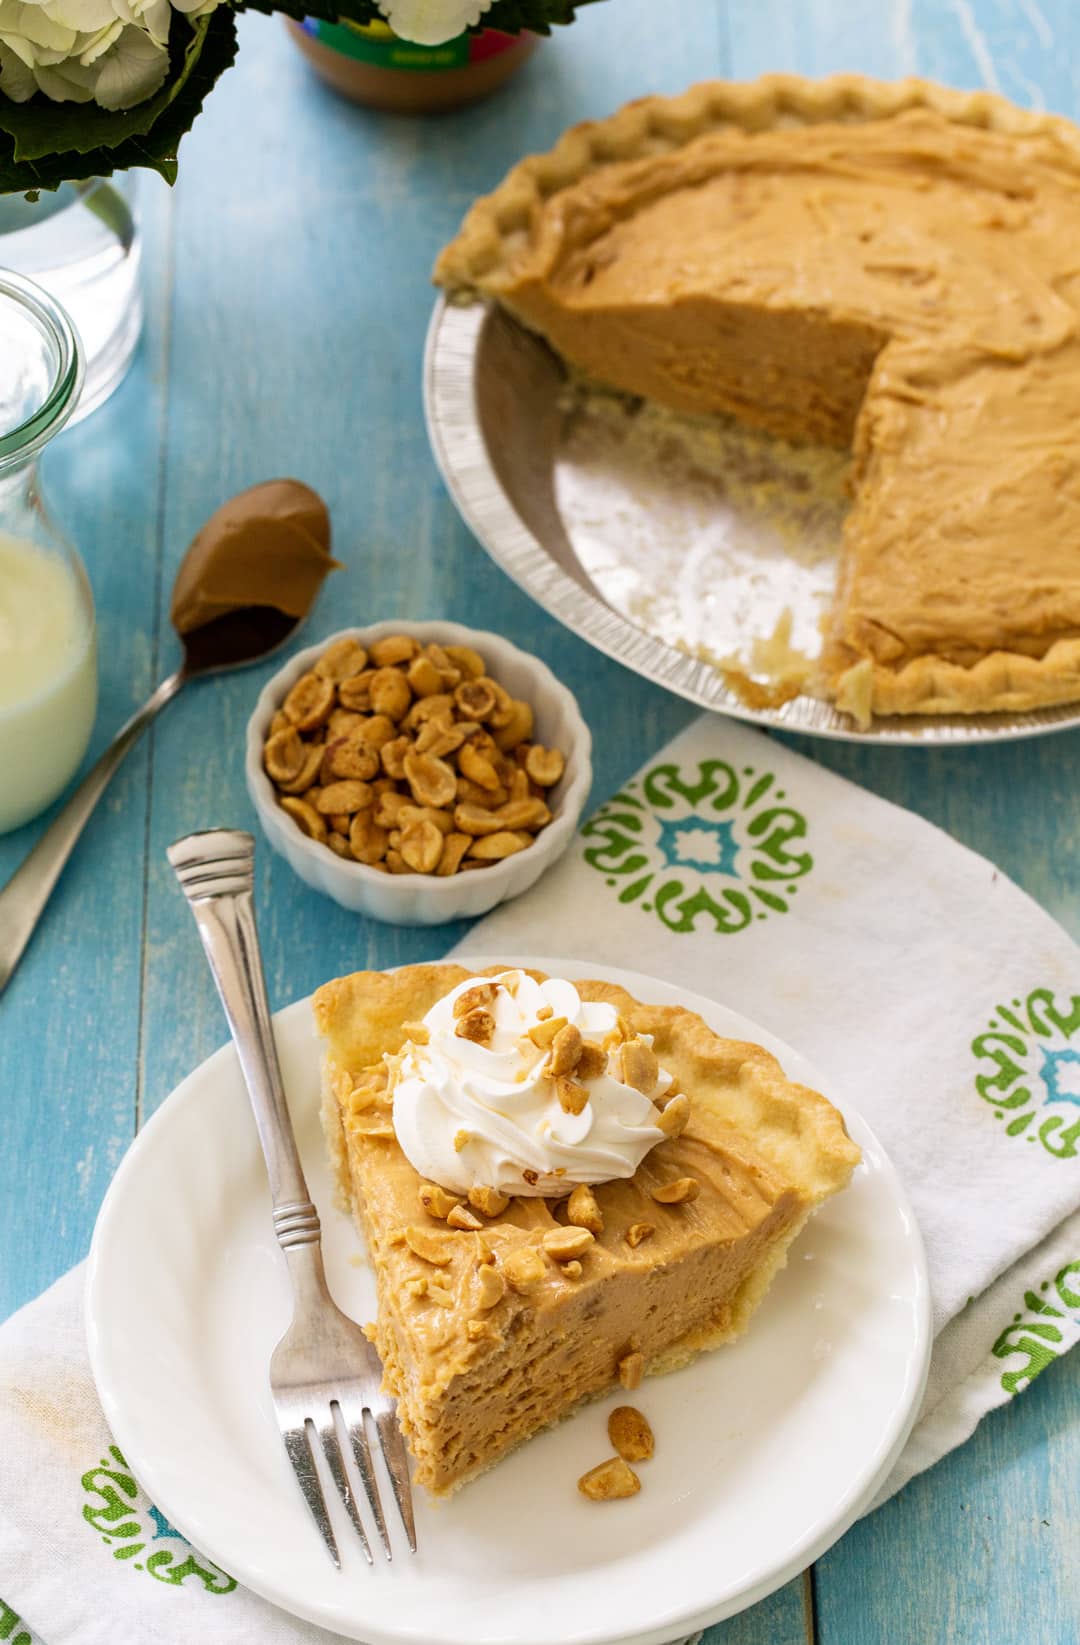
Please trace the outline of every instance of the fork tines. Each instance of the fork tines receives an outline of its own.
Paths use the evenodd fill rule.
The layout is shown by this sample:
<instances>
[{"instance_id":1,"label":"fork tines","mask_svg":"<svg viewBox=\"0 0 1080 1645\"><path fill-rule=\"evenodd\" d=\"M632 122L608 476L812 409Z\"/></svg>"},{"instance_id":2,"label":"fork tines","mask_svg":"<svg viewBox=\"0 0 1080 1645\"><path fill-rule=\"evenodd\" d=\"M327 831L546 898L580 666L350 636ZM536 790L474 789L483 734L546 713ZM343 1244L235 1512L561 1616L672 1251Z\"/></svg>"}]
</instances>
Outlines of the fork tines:
<instances>
[{"instance_id":1,"label":"fork tines","mask_svg":"<svg viewBox=\"0 0 1080 1645\"><path fill-rule=\"evenodd\" d=\"M388 1561L393 1555L364 1421L364 1400L345 1388L315 1416L300 1391L276 1390L275 1401L284 1444L299 1484L332 1561L340 1569L341 1560L319 1472L317 1459L319 1447L369 1564L373 1563L371 1545L361 1517L348 1460L350 1456ZM411 1551L416 1552L416 1538L405 1448L393 1409L371 1410L394 1495Z\"/></svg>"}]
</instances>

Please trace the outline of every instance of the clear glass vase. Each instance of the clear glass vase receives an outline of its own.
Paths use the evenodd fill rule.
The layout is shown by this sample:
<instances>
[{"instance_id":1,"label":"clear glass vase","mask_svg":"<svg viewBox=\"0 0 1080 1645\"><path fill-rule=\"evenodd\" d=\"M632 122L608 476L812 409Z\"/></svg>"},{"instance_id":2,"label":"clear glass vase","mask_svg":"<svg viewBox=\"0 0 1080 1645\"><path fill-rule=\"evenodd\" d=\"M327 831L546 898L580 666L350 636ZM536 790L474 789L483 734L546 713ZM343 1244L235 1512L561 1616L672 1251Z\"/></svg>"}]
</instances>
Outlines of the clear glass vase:
<instances>
[{"instance_id":1,"label":"clear glass vase","mask_svg":"<svg viewBox=\"0 0 1080 1645\"><path fill-rule=\"evenodd\" d=\"M78 339L69 318L44 290L25 278L0 269L0 680L0 834L23 824L46 807L73 777L89 742L96 706L97 685L94 607L89 583L80 557L52 519L41 490L38 463L42 451L73 415L82 384L82 364Z\"/></svg>"},{"instance_id":2,"label":"clear glass vase","mask_svg":"<svg viewBox=\"0 0 1080 1645\"><path fill-rule=\"evenodd\" d=\"M80 420L101 405L121 382L130 364L141 330L143 314L139 281L140 241L135 207L135 179L127 176L108 181L97 179L44 193L34 202L21 195L0 195L0 266L32 278L64 307L78 331L85 365L84 388L73 420Z\"/></svg>"}]
</instances>

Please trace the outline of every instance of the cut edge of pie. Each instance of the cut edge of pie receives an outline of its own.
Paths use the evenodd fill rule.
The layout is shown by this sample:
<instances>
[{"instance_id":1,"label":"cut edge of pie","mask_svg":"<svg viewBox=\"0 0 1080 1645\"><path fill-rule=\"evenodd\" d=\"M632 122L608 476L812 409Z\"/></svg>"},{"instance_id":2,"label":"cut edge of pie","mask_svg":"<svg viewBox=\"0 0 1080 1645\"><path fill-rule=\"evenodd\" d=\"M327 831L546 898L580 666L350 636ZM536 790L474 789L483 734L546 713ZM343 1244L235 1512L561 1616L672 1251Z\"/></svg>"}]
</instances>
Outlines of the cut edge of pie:
<instances>
[{"instance_id":1,"label":"cut edge of pie","mask_svg":"<svg viewBox=\"0 0 1080 1645\"><path fill-rule=\"evenodd\" d=\"M1065 117L1020 109L995 92L954 90L916 77L888 83L849 73L816 80L776 73L750 82L706 81L675 97L649 96L628 103L608 117L571 126L549 152L527 156L513 167L493 192L473 203L458 233L436 259L433 278L453 303L492 298L515 315L509 291L516 261L530 248L532 227L548 201L605 166L674 152L708 132L736 129L749 133L834 122L858 124L921 109L932 110L958 125L1023 136L1045 135L1068 151L1074 164L1080 166L1080 129ZM865 728L873 715L1015 713L1080 701L1080 637L1068 633L1053 640L1041 656L1005 648L990 649L970 665L931 653L916 655L895 669L866 656L834 669L825 694ZM752 703L762 688L726 664L724 677Z\"/></svg>"},{"instance_id":2,"label":"cut edge of pie","mask_svg":"<svg viewBox=\"0 0 1080 1645\"><path fill-rule=\"evenodd\" d=\"M443 1378L434 1401L419 1393L410 1363L410 1336L391 1286L388 1244L397 1236L372 1221L362 1185L366 1166L385 1174L387 1131L362 1131L352 1117L358 1088L373 1075L383 1054L397 1052L406 1038L403 1021L415 1021L449 990L473 975L499 975L503 965L476 974L453 964L421 964L390 973L361 972L327 983L313 997L317 1028L325 1040L322 1118L341 1208L351 1212L368 1248L378 1287L378 1320L369 1330L382 1358L389 1390L396 1397L402 1426L418 1464L416 1478L437 1496L449 1494L540 1431L572 1414L582 1403L609 1393L617 1378L617 1358L592 1374L592 1381L516 1433L453 1474L428 1458L428 1445L437 1434L442 1398L483 1404L483 1343L464 1344L466 1294L458 1269L478 1238L496 1246L500 1266L508 1250L539 1242L539 1230L555 1226L551 1201L513 1200L503 1217L486 1221L482 1234L452 1233L421 1215L418 1219L453 1242L454 1260L448 1271L459 1315L449 1338L458 1359ZM703 1124L731 1145L736 1181L743 1168L770 1206L760 1225L747 1235L745 1270L711 1319L696 1318L689 1329L651 1346L643 1336L644 1375L666 1373L741 1335L787 1257L789 1248L815 1209L846 1185L861 1155L836 1109L820 1094L787 1079L775 1058L759 1046L720 1038L697 1015L683 1008L643 1005L615 984L582 980L575 984L584 999L609 1001L637 1032L651 1032L660 1061L673 1072ZM596 1238L602 1274L570 1283L555 1263L544 1283L543 1306L574 1314L579 1296L617 1274L619 1261L638 1275L650 1267L649 1243L635 1250L607 1251L619 1244L613 1228ZM636 1194L655 1221L678 1218L679 1208L654 1204L638 1185L669 1158L664 1177L677 1175L690 1150L701 1148L692 1121L683 1139L657 1145L630 1183L600 1185L593 1190L602 1204ZM412 1195L422 1181L392 1142ZM364 1159L378 1133L382 1164ZM528 1315L522 1298L507 1292L509 1302ZM549 1346L541 1330L537 1352L542 1356Z\"/></svg>"}]
</instances>

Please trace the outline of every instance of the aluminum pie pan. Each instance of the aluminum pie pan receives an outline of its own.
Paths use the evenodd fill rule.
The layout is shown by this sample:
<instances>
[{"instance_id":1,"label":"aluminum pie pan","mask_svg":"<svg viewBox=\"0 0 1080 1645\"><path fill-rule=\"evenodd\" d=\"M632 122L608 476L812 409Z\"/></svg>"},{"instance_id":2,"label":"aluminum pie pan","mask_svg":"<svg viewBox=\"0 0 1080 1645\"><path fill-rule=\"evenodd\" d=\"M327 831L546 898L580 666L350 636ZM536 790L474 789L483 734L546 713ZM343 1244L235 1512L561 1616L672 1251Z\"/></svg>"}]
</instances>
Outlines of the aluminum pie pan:
<instances>
[{"instance_id":1,"label":"aluminum pie pan","mask_svg":"<svg viewBox=\"0 0 1080 1645\"><path fill-rule=\"evenodd\" d=\"M559 501L568 464L562 460L567 421L565 371L548 346L502 311L480 303L463 306L438 299L429 327L424 360L424 405L431 450L461 517L498 565L555 618L594 647L662 687L706 709L779 730L849 742L922 746L983 744L1042 735L1080 725L1080 706L1071 704L1019 713L877 717L865 731L829 703L803 694L776 708L749 707L726 683L718 667L636 623L600 592L578 550L577 522L569 529ZM606 549L617 556L620 548L608 541Z\"/></svg>"}]
</instances>

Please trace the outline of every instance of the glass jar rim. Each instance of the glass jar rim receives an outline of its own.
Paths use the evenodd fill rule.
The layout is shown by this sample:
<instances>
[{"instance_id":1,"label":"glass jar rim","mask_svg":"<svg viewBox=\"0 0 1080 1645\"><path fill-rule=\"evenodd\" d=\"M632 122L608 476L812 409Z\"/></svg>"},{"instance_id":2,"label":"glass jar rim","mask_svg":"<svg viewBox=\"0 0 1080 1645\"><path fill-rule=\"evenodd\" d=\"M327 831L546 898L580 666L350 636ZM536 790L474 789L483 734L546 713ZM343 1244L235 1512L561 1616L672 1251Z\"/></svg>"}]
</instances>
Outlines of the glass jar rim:
<instances>
[{"instance_id":1,"label":"glass jar rim","mask_svg":"<svg viewBox=\"0 0 1080 1645\"><path fill-rule=\"evenodd\" d=\"M63 307L34 281L6 269L0 269L0 302L12 301L28 313L37 324L51 345L55 364L49 389L35 411L9 432L0 435L0 473L25 463L36 454L61 430L75 409L82 386L84 366L81 346L73 324Z\"/></svg>"}]
</instances>

